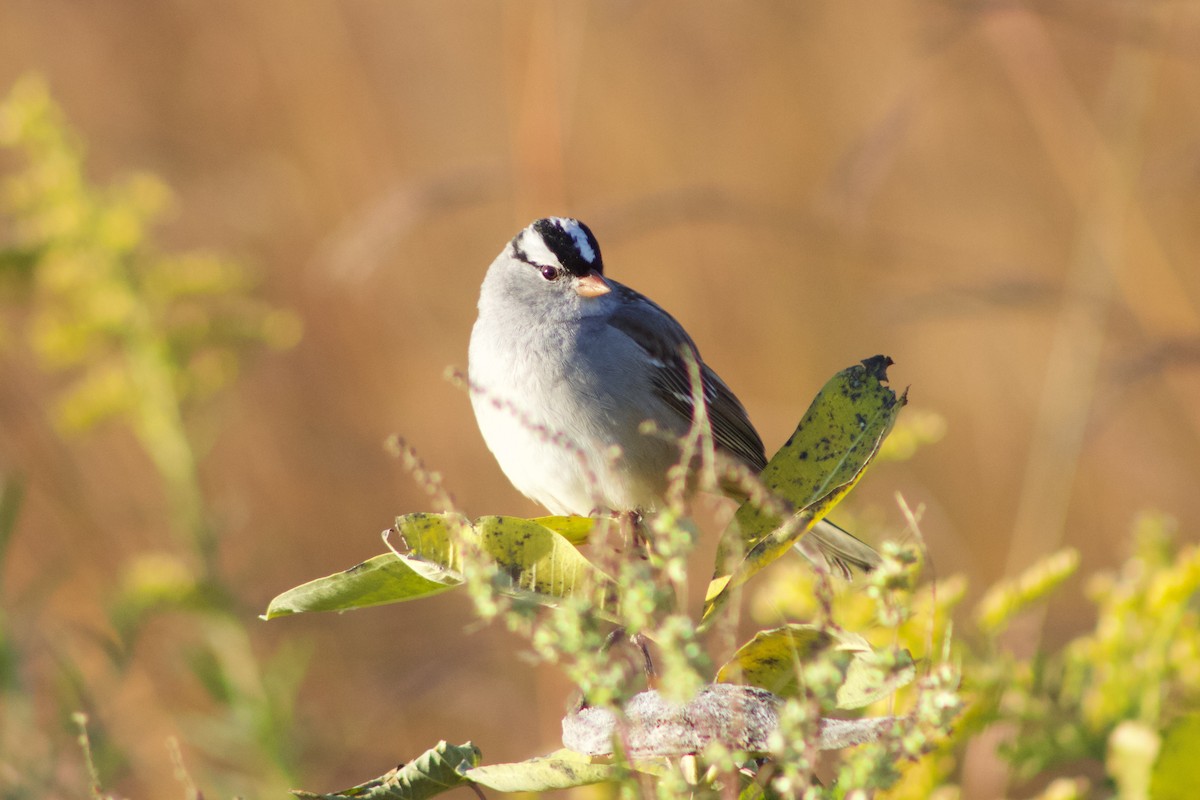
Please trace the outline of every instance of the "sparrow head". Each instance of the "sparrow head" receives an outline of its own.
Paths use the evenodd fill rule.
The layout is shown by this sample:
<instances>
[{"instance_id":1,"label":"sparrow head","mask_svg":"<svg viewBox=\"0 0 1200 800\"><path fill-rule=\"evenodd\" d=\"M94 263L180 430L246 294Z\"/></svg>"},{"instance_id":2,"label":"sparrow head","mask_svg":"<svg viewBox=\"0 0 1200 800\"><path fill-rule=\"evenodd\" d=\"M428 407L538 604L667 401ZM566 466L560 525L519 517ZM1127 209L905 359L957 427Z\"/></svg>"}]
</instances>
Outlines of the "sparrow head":
<instances>
[{"instance_id":1,"label":"sparrow head","mask_svg":"<svg viewBox=\"0 0 1200 800\"><path fill-rule=\"evenodd\" d=\"M517 295L528 297L562 297L575 303L601 297L611 292L612 287L603 276L603 264L599 244L590 229L578 220L561 217L550 217L537 220L517 234L493 266L493 271L502 261L508 287Z\"/></svg>"}]
</instances>

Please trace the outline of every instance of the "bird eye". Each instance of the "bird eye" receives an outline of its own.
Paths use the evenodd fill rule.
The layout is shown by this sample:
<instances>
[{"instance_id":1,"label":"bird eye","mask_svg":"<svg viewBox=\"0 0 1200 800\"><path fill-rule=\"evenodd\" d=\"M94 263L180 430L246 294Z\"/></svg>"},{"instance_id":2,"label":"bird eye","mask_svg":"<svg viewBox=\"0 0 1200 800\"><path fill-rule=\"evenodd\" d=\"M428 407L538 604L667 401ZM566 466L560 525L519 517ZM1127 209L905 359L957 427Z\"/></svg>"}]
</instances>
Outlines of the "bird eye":
<instances>
[{"instance_id":1,"label":"bird eye","mask_svg":"<svg viewBox=\"0 0 1200 800\"><path fill-rule=\"evenodd\" d=\"M553 281L557 279L560 273L557 268L550 266L542 266L540 271L543 278L548 281Z\"/></svg>"}]
</instances>

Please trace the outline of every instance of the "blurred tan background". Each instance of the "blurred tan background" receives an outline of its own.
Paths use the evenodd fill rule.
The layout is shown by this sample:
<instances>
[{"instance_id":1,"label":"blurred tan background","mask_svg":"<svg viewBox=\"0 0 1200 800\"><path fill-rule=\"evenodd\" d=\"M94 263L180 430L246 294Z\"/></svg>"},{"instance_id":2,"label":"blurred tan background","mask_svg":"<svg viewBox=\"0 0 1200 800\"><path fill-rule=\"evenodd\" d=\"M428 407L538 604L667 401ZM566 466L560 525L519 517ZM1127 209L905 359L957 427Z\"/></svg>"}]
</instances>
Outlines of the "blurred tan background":
<instances>
[{"instance_id":1,"label":"blurred tan background","mask_svg":"<svg viewBox=\"0 0 1200 800\"><path fill-rule=\"evenodd\" d=\"M220 557L247 608L261 610L276 592L382 552L377 535L396 514L429 508L429 501L381 446L393 431L409 439L469 514L536 512L506 482L478 437L466 395L442 378L446 366L464 367L478 285L491 258L529 220L554 213L582 217L600 238L608 274L648 294L677 316L746 405L771 450L780 444L828 375L871 354L891 355L893 384L911 387L911 412L941 415L947 435L908 461L879 465L847 503L875 539L904 530L894 493L926 508L922 527L938 574L968 573L974 591L1065 543L1082 549L1084 574L1122 559L1131 522L1142 508L1165 509L1194 537L1200 496L1200 4L1055 1L1042 3L866 2L315 2L0 0L0 92L30 70L41 72L88 146L90 176L102 182L135 168L157 172L178 195L162 240L169 248L221 250L255 266L271 302L297 311L306 331L295 349L252 359L241 380L205 413L204 485L225 526ZM323 792L365 780L442 739L477 742L488 761L514 760L555 748L569 688L551 668L527 666L519 643L500 629L471 630L466 598L455 595L350 614L247 622L253 647L269 653L286 640L310 641L314 656L297 701L299 784ZM3 575L4 598L39 596L35 626L72 654L84 676L107 669L91 636L116 570L137 554L169 549L160 487L139 448L119 429L62 441L42 413L53 385L10 353L0 376L0 472L26 475L28 492ZM179 735L189 767L206 774L177 720L202 694L174 669L173 624L163 620L142 641L134 670L92 712L131 755L116 791L149 798L175 792L165 738ZM1083 623L1080 579L1049 613L1048 637ZM35 660L30 686L48 682L56 656L50 648ZM61 771L79 773L77 753L63 745Z\"/></svg>"}]
</instances>

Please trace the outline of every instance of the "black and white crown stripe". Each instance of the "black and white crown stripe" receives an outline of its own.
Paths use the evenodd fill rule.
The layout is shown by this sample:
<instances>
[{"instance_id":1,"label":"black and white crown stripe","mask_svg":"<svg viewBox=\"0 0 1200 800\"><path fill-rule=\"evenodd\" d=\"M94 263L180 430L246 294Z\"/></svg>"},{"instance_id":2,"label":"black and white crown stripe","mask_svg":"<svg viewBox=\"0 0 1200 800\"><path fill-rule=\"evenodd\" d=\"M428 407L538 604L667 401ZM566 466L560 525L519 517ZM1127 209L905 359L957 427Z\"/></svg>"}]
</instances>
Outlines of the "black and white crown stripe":
<instances>
[{"instance_id":1,"label":"black and white crown stripe","mask_svg":"<svg viewBox=\"0 0 1200 800\"><path fill-rule=\"evenodd\" d=\"M512 246L514 257L523 262L538 267L547 266L560 267L578 278L593 272L603 274L603 265L599 245L589 228L577 220L559 217L551 217L536 221L513 239Z\"/></svg>"}]
</instances>

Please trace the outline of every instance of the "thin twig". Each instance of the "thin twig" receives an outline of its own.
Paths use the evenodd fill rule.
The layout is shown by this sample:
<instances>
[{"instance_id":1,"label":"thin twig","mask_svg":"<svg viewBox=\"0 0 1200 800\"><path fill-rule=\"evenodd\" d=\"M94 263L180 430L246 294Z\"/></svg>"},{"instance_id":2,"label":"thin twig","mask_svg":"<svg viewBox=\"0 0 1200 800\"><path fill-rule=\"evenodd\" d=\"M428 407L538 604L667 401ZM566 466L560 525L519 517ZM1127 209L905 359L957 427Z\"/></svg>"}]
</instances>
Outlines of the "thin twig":
<instances>
[{"instance_id":1,"label":"thin twig","mask_svg":"<svg viewBox=\"0 0 1200 800\"><path fill-rule=\"evenodd\" d=\"M428 469L414 447L399 435L394 434L385 439L385 447L391 455L399 459L404 467L410 474L419 487L428 494L435 506L446 512L459 513L452 495L446 490L442 476L439 472Z\"/></svg>"}]
</instances>

